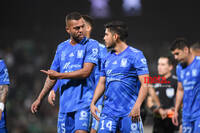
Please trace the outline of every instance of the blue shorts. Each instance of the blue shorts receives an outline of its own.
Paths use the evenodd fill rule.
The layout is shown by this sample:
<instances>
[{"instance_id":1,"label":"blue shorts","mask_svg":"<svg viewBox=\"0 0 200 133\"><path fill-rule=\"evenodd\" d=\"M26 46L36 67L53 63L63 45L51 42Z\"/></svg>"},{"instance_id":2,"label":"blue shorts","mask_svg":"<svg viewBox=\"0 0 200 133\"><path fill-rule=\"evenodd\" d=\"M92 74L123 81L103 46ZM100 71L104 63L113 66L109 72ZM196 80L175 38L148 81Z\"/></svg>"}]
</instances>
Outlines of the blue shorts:
<instances>
[{"instance_id":1,"label":"blue shorts","mask_svg":"<svg viewBox=\"0 0 200 133\"><path fill-rule=\"evenodd\" d=\"M115 133L118 129L120 132L121 133L143 133L143 126L142 121L136 122L132 122L131 117L125 116L127 117L112 117L106 114L101 114L100 121L99 130L98 130L99 132L97 133Z\"/></svg>"},{"instance_id":2,"label":"blue shorts","mask_svg":"<svg viewBox=\"0 0 200 133\"><path fill-rule=\"evenodd\" d=\"M182 126L182 133L200 133L200 118L196 120L191 122L189 121L184 121L183 119Z\"/></svg>"},{"instance_id":3,"label":"blue shorts","mask_svg":"<svg viewBox=\"0 0 200 133\"><path fill-rule=\"evenodd\" d=\"M0 128L0 133L8 133L7 128L5 126L4 128Z\"/></svg>"},{"instance_id":4,"label":"blue shorts","mask_svg":"<svg viewBox=\"0 0 200 133\"><path fill-rule=\"evenodd\" d=\"M82 130L90 132L89 131L89 125L90 111L89 107L82 109L75 112L65 113L59 113L58 117L57 130L58 133L73 133L77 130Z\"/></svg>"},{"instance_id":5,"label":"blue shorts","mask_svg":"<svg viewBox=\"0 0 200 133\"><path fill-rule=\"evenodd\" d=\"M99 121L97 121L93 116L92 119L92 129L93 129L97 131L97 130L99 126ZM102 105L98 105L97 108L99 109L100 113L98 113L97 111L97 116L100 117L100 114L102 111Z\"/></svg>"}]
</instances>

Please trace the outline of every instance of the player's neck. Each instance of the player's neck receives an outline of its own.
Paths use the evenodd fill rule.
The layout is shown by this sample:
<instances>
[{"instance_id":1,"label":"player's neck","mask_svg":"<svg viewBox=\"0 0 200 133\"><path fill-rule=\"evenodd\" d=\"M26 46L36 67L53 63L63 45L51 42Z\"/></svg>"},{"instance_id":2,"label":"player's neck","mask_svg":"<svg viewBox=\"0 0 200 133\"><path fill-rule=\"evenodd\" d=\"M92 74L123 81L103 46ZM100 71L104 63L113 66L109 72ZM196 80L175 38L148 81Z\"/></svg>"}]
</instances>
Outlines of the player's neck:
<instances>
[{"instance_id":1,"label":"player's neck","mask_svg":"<svg viewBox=\"0 0 200 133\"><path fill-rule=\"evenodd\" d=\"M190 65L193 61L195 57L192 53L189 53L189 56L187 58L187 63L186 61L187 65Z\"/></svg>"},{"instance_id":2,"label":"player's neck","mask_svg":"<svg viewBox=\"0 0 200 133\"><path fill-rule=\"evenodd\" d=\"M167 79L171 76L171 72L167 73L164 75L162 76L165 77Z\"/></svg>"},{"instance_id":3,"label":"player's neck","mask_svg":"<svg viewBox=\"0 0 200 133\"><path fill-rule=\"evenodd\" d=\"M121 42L117 42L115 48L114 49L116 54L118 54L124 51L128 46L125 42L119 41Z\"/></svg>"}]
</instances>

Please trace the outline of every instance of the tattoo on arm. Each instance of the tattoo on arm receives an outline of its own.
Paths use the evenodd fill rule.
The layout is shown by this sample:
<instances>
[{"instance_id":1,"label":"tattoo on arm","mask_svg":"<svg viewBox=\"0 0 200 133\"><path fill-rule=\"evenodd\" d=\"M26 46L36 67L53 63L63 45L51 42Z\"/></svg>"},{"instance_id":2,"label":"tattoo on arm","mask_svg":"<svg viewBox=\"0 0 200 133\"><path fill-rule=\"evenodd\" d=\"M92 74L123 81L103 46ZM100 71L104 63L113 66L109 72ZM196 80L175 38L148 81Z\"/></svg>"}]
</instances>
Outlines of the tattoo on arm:
<instances>
[{"instance_id":1,"label":"tattoo on arm","mask_svg":"<svg viewBox=\"0 0 200 133\"><path fill-rule=\"evenodd\" d=\"M44 86L39 96L39 100L40 98L42 100L47 94L54 85L56 82L56 80L54 79L50 79L48 76L45 82Z\"/></svg>"},{"instance_id":2,"label":"tattoo on arm","mask_svg":"<svg viewBox=\"0 0 200 133\"><path fill-rule=\"evenodd\" d=\"M0 85L0 102L6 103L4 102L6 102L6 98L8 94L8 85Z\"/></svg>"}]
</instances>

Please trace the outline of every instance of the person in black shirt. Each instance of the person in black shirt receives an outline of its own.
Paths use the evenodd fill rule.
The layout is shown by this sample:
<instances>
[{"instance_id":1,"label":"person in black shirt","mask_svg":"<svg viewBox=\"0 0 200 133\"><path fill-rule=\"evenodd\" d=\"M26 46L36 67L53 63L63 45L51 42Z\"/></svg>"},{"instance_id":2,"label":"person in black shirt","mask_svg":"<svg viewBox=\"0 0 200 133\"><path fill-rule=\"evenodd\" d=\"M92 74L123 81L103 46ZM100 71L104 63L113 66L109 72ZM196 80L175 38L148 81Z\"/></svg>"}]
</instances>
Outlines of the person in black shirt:
<instances>
[{"instance_id":1,"label":"person in black shirt","mask_svg":"<svg viewBox=\"0 0 200 133\"><path fill-rule=\"evenodd\" d=\"M153 95L150 95L147 99L147 105L154 113L154 118L153 133L174 133L176 129L178 128L173 125L171 118L173 114L173 112L175 101L176 92L177 84L177 77L174 75L172 75L173 64L171 58L167 56L163 56L158 59L158 68L157 66L159 76L152 82L152 86L151 91L153 87L159 99L160 104L151 104L151 99L155 99L156 98L151 96Z\"/></svg>"}]
</instances>

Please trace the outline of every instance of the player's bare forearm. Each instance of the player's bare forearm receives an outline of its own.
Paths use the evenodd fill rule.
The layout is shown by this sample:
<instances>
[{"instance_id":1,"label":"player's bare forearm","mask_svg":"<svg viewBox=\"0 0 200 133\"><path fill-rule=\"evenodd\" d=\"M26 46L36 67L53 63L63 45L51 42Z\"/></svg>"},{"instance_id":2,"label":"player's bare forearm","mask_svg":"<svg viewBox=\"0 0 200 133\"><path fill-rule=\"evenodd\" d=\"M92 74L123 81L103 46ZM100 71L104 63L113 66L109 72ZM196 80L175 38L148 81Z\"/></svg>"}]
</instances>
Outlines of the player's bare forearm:
<instances>
[{"instance_id":1,"label":"player's bare forearm","mask_svg":"<svg viewBox=\"0 0 200 133\"><path fill-rule=\"evenodd\" d=\"M55 85L56 81L55 79L50 79L49 76L47 76L44 86L37 99L41 101L43 100L43 99L47 94L50 90L50 88L51 90L54 85Z\"/></svg>"},{"instance_id":2,"label":"player's bare forearm","mask_svg":"<svg viewBox=\"0 0 200 133\"><path fill-rule=\"evenodd\" d=\"M0 102L3 102L5 105L6 101L6 98L8 94L8 85L0 85Z\"/></svg>"},{"instance_id":3,"label":"player's bare forearm","mask_svg":"<svg viewBox=\"0 0 200 133\"><path fill-rule=\"evenodd\" d=\"M182 86L183 85L179 82L178 81L178 86L176 96L175 110L176 111L178 112L180 106L182 102L184 92Z\"/></svg>"},{"instance_id":4,"label":"player's bare forearm","mask_svg":"<svg viewBox=\"0 0 200 133\"><path fill-rule=\"evenodd\" d=\"M103 95L105 88L105 77L100 77L99 81L95 90L92 101L91 103L95 105L99 98Z\"/></svg>"},{"instance_id":5,"label":"player's bare forearm","mask_svg":"<svg viewBox=\"0 0 200 133\"><path fill-rule=\"evenodd\" d=\"M96 64L90 63L84 63L84 65L82 69L71 72L65 73L59 73L58 78L61 79L83 79L89 77L95 65Z\"/></svg>"},{"instance_id":6,"label":"player's bare forearm","mask_svg":"<svg viewBox=\"0 0 200 133\"><path fill-rule=\"evenodd\" d=\"M141 106L142 102L143 102L147 95L149 86L147 82L146 84L144 81L145 77L149 77L149 75L147 74L143 75L140 75L139 77L140 83L141 81L141 86L138 97L136 101L135 105L140 106Z\"/></svg>"}]
</instances>

